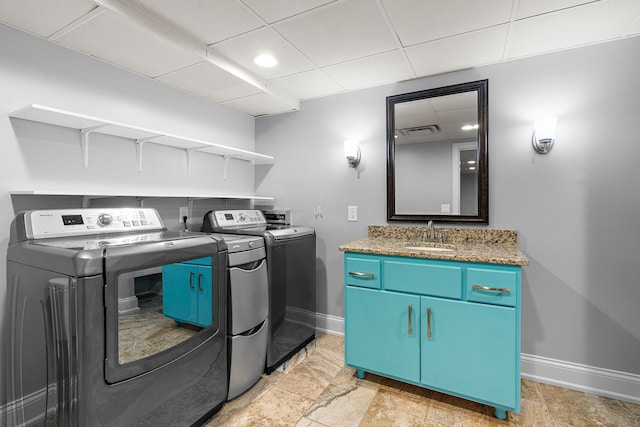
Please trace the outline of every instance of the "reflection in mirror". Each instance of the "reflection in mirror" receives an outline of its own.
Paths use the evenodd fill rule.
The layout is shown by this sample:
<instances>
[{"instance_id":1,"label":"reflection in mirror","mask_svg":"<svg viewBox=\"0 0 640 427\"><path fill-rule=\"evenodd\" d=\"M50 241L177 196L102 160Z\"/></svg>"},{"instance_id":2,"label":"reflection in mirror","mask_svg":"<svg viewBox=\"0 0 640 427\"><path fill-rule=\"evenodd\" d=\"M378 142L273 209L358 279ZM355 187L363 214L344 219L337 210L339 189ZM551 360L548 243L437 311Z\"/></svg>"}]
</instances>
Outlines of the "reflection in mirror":
<instances>
[{"instance_id":1,"label":"reflection in mirror","mask_svg":"<svg viewBox=\"0 0 640 427\"><path fill-rule=\"evenodd\" d=\"M487 126L487 80L387 97L388 155L387 196L388 220L423 221L488 222Z\"/></svg>"},{"instance_id":2,"label":"reflection in mirror","mask_svg":"<svg viewBox=\"0 0 640 427\"><path fill-rule=\"evenodd\" d=\"M178 345L190 338L212 322L212 313L209 304L199 304L199 299L211 300L211 256L184 263L169 264L159 267L123 273L118 276L118 363L123 364L143 359Z\"/></svg>"}]
</instances>

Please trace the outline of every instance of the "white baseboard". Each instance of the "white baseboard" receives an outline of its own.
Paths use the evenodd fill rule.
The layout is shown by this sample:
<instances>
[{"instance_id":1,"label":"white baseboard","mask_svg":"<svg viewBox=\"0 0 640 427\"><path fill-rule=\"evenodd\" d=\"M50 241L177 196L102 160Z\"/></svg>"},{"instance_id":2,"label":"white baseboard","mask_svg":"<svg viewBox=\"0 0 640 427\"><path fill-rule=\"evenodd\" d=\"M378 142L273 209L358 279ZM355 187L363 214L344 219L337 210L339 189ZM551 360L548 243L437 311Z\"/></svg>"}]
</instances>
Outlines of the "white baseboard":
<instances>
[{"instance_id":1,"label":"white baseboard","mask_svg":"<svg viewBox=\"0 0 640 427\"><path fill-rule=\"evenodd\" d=\"M316 313L316 330L326 333L336 335L344 336L344 319L341 317L333 316L325 314L320 313Z\"/></svg>"},{"instance_id":2,"label":"white baseboard","mask_svg":"<svg viewBox=\"0 0 640 427\"><path fill-rule=\"evenodd\" d=\"M606 397L633 403L640 404L640 375L578 364L534 355L521 354L521 374L523 378Z\"/></svg>"},{"instance_id":3,"label":"white baseboard","mask_svg":"<svg viewBox=\"0 0 640 427\"><path fill-rule=\"evenodd\" d=\"M41 413L42 407L46 405L47 399L47 389L44 388L26 396L18 401L14 401L0 407L0 425L7 426L14 426L19 427L27 425L35 425L44 422L45 416ZM55 389L56 391L56 386L52 384L49 388L49 393L48 400L56 399Z\"/></svg>"},{"instance_id":4,"label":"white baseboard","mask_svg":"<svg viewBox=\"0 0 640 427\"><path fill-rule=\"evenodd\" d=\"M522 378L615 399L633 403L640 404L640 375L611 370L526 354L521 354L521 374ZM338 335L344 335L344 318L316 313L316 330L323 332Z\"/></svg>"}]
</instances>

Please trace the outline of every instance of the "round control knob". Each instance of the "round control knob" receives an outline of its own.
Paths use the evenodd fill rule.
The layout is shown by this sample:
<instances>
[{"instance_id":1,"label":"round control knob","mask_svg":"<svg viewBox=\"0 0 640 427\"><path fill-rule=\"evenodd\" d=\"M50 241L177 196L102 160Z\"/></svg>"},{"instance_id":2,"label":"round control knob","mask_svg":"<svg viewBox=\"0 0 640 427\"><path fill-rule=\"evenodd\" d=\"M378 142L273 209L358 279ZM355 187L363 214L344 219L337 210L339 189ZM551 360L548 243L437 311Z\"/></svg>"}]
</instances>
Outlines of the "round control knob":
<instances>
[{"instance_id":1,"label":"round control knob","mask_svg":"<svg viewBox=\"0 0 640 427\"><path fill-rule=\"evenodd\" d=\"M105 213L104 214L100 214L98 217L97 222L99 226L107 226L111 224L114 218L110 215Z\"/></svg>"},{"instance_id":2,"label":"round control knob","mask_svg":"<svg viewBox=\"0 0 640 427\"><path fill-rule=\"evenodd\" d=\"M252 241L250 241L248 245L251 249L254 245L254 242Z\"/></svg>"}]
</instances>

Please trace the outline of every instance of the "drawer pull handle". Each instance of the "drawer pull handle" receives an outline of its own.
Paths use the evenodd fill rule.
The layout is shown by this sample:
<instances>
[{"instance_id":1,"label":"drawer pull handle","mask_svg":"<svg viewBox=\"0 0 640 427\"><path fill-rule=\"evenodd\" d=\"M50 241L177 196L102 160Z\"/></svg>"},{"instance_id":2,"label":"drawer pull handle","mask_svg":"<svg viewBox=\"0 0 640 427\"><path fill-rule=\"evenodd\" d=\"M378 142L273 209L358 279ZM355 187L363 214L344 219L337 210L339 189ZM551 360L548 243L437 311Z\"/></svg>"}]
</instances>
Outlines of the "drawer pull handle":
<instances>
[{"instance_id":1,"label":"drawer pull handle","mask_svg":"<svg viewBox=\"0 0 640 427\"><path fill-rule=\"evenodd\" d=\"M374 274L372 273L370 273L354 272L351 271L347 273L351 276L369 278L374 278Z\"/></svg>"},{"instance_id":2,"label":"drawer pull handle","mask_svg":"<svg viewBox=\"0 0 640 427\"><path fill-rule=\"evenodd\" d=\"M431 308L427 308L427 338L429 338L429 340L432 336L431 331Z\"/></svg>"},{"instance_id":3,"label":"drawer pull handle","mask_svg":"<svg viewBox=\"0 0 640 427\"><path fill-rule=\"evenodd\" d=\"M411 335L412 335L412 306L409 305L408 308L408 334Z\"/></svg>"},{"instance_id":4,"label":"drawer pull handle","mask_svg":"<svg viewBox=\"0 0 640 427\"><path fill-rule=\"evenodd\" d=\"M498 288L485 286L477 285L473 284L472 287L474 289L489 291L504 293L511 293L510 288Z\"/></svg>"}]
</instances>

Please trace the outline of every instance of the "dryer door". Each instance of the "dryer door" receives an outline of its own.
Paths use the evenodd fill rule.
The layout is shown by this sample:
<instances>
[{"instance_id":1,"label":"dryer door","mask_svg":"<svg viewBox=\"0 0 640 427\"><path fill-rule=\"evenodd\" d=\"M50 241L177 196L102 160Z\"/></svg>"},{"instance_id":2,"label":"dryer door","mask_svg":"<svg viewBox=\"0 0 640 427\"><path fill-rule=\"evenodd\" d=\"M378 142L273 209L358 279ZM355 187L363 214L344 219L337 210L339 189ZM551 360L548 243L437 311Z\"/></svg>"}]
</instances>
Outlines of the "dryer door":
<instances>
[{"instance_id":1,"label":"dryer door","mask_svg":"<svg viewBox=\"0 0 640 427\"><path fill-rule=\"evenodd\" d=\"M218 333L226 334L224 326L226 297L226 253L218 253L217 242L204 235L200 237L105 249L106 361L105 374L107 382L114 383L140 375L176 360Z\"/></svg>"}]
</instances>

